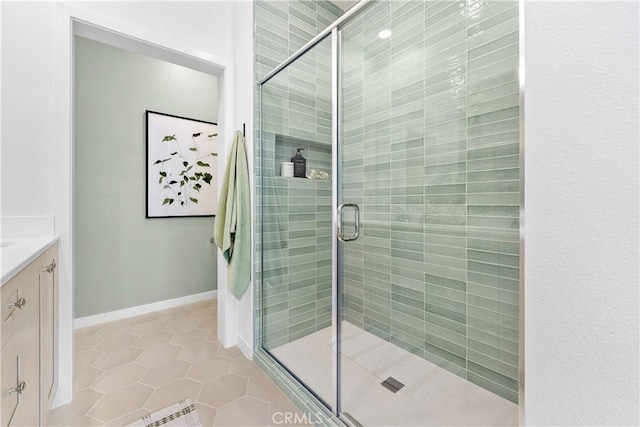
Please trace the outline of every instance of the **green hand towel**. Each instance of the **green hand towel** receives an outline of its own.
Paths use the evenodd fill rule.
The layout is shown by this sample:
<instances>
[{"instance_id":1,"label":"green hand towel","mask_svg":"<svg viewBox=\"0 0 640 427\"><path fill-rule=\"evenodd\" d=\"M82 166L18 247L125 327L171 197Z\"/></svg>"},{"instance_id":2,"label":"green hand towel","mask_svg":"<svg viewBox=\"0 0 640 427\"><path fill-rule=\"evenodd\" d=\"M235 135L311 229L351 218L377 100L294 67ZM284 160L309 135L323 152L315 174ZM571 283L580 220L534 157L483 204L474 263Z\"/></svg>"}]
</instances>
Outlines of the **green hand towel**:
<instances>
[{"instance_id":1,"label":"green hand towel","mask_svg":"<svg viewBox=\"0 0 640 427\"><path fill-rule=\"evenodd\" d=\"M251 272L251 213L250 190L248 166L244 138L241 132L236 133L229 157L219 198L219 204L214 225L214 237L216 244L222 252L225 259L228 263L228 285L233 295L238 299L243 296L250 282Z\"/></svg>"}]
</instances>

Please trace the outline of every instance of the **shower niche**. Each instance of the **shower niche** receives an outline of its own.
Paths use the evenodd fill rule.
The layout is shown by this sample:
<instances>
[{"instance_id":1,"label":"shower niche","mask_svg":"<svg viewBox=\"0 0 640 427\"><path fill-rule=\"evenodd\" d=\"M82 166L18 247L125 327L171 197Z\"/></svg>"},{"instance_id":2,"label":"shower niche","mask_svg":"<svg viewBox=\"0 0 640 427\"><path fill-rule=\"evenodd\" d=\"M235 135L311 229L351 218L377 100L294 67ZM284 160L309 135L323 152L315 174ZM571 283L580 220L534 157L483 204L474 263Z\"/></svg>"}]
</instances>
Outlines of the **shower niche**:
<instances>
[{"instance_id":1,"label":"shower niche","mask_svg":"<svg viewBox=\"0 0 640 427\"><path fill-rule=\"evenodd\" d=\"M290 162L292 158L296 153L298 149L302 149L302 154L306 159L306 169L307 175L312 171L324 172L328 176L320 175L316 175L318 179L329 181L331 174L331 144L313 141L306 139L293 137L276 133L275 138L275 163L274 170L278 173L283 162Z\"/></svg>"}]
</instances>

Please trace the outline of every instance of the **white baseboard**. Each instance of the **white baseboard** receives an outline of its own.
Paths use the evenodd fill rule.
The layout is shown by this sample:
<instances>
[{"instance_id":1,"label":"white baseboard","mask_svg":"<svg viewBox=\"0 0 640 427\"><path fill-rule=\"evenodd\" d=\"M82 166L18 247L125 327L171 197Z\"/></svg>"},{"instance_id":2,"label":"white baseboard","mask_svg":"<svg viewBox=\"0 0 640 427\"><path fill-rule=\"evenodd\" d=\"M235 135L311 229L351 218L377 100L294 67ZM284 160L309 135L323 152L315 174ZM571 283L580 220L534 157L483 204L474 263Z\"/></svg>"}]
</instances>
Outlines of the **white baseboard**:
<instances>
[{"instance_id":1,"label":"white baseboard","mask_svg":"<svg viewBox=\"0 0 640 427\"><path fill-rule=\"evenodd\" d=\"M217 298L217 290L214 290L205 292L153 303L118 310L74 319L74 329L77 329L132 317L171 308L194 303L215 298Z\"/></svg>"},{"instance_id":2,"label":"white baseboard","mask_svg":"<svg viewBox=\"0 0 640 427\"><path fill-rule=\"evenodd\" d=\"M253 354L253 349L252 345L248 344L242 337L238 337L237 340L237 345L247 359L252 360Z\"/></svg>"}]
</instances>

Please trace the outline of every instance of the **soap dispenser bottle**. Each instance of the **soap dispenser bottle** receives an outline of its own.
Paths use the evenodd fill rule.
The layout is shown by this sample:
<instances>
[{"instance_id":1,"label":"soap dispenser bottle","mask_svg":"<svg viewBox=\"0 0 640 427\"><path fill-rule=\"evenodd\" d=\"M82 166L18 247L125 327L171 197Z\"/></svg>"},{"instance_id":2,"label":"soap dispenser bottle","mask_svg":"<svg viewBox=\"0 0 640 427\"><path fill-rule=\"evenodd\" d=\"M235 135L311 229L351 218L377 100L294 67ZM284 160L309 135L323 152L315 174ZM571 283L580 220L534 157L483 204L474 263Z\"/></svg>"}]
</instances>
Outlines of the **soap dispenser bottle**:
<instances>
[{"instance_id":1,"label":"soap dispenser bottle","mask_svg":"<svg viewBox=\"0 0 640 427\"><path fill-rule=\"evenodd\" d=\"M298 148L295 156L290 159L293 164L294 170L294 177L306 178L306 159L302 156L301 151L304 149Z\"/></svg>"}]
</instances>

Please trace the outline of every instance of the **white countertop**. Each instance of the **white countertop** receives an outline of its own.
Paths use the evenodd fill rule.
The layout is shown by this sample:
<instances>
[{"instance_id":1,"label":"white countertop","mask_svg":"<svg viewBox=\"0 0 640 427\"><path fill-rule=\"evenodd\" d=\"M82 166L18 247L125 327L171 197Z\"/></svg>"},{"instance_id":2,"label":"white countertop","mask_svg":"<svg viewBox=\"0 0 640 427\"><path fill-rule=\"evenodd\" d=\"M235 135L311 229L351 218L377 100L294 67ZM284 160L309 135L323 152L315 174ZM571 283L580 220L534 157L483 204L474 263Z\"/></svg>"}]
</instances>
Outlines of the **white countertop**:
<instances>
[{"instance_id":1,"label":"white countertop","mask_svg":"<svg viewBox=\"0 0 640 427\"><path fill-rule=\"evenodd\" d=\"M39 237L17 238L3 238L0 250L1 256L1 285L3 286L18 273L58 241L58 236L43 236Z\"/></svg>"}]
</instances>

